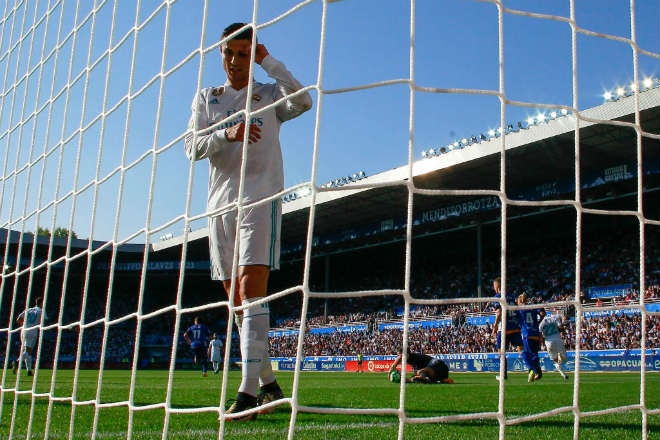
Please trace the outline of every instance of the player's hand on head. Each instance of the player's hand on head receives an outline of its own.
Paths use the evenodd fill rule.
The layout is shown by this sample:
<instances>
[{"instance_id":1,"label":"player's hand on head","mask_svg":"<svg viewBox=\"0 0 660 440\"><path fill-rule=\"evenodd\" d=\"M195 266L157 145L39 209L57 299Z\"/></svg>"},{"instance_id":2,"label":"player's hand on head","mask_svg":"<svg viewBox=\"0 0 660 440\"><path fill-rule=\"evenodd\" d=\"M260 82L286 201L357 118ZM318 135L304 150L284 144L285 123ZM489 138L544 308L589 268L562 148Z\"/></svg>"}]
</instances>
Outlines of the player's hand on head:
<instances>
[{"instance_id":1,"label":"player's hand on head","mask_svg":"<svg viewBox=\"0 0 660 440\"><path fill-rule=\"evenodd\" d=\"M269 53L264 44L257 44L255 51L255 61L256 63L261 65L262 62L265 57L269 55Z\"/></svg>"},{"instance_id":2,"label":"player's hand on head","mask_svg":"<svg viewBox=\"0 0 660 440\"><path fill-rule=\"evenodd\" d=\"M228 142L242 142L245 134L245 129L246 125L245 122L242 122L229 128L225 129L225 136ZM251 124L249 130L249 137L248 141L250 144L258 142L261 138L261 131L259 127L255 124Z\"/></svg>"}]
</instances>

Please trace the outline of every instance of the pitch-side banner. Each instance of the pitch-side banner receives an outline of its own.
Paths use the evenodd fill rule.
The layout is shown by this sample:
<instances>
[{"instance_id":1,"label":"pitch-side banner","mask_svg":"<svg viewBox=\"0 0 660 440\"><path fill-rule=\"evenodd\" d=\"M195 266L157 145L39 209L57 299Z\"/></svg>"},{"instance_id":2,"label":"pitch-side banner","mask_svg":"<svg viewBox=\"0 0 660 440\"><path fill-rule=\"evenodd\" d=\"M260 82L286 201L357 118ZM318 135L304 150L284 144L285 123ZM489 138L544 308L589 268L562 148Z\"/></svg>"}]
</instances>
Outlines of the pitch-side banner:
<instances>
[{"instance_id":1,"label":"pitch-side banner","mask_svg":"<svg viewBox=\"0 0 660 440\"><path fill-rule=\"evenodd\" d=\"M603 351L582 351L580 358L580 365L581 371L639 371L641 364L641 350L605 350ZM346 357L314 357L306 358L302 366L304 371L347 371L386 372L395 360L396 356L365 356L361 366L357 363L357 357L348 356ZM443 354L434 356L444 361L452 372L499 372L499 355L495 353L483 353L481 354ZM506 353L508 371L528 371L524 361L518 353ZM646 361L646 371L660 371L660 350L647 350ZM278 370L293 370L295 366L295 358L270 358L278 363ZM554 371L554 364L545 351L540 353L543 371ZM574 352L568 351L568 360L563 367L567 370L574 371L576 361Z\"/></svg>"},{"instance_id":2,"label":"pitch-side banner","mask_svg":"<svg viewBox=\"0 0 660 440\"><path fill-rule=\"evenodd\" d=\"M591 298L607 298L611 297L624 296L628 294L632 291L632 284L620 284L622 285L599 286L594 286L587 289L588 296Z\"/></svg>"}]
</instances>

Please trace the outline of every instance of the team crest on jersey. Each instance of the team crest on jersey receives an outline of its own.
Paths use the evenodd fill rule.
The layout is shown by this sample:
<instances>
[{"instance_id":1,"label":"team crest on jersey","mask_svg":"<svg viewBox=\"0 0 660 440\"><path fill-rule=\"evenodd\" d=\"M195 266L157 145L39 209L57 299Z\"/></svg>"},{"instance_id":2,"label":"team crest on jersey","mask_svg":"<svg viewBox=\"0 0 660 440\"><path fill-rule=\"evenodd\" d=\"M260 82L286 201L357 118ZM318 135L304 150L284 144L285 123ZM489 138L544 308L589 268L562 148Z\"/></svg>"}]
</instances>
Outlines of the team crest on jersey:
<instances>
[{"instance_id":1,"label":"team crest on jersey","mask_svg":"<svg viewBox=\"0 0 660 440\"><path fill-rule=\"evenodd\" d=\"M224 92L224 88L222 87L218 87L220 88L214 88L211 93L212 93L213 96L221 96L223 93Z\"/></svg>"},{"instance_id":2,"label":"team crest on jersey","mask_svg":"<svg viewBox=\"0 0 660 440\"><path fill-rule=\"evenodd\" d=\"M260 95L255 93L254 95L253 93L252 99L257 102L258 102L262 99Z\"/></svg>"}]
</instances>

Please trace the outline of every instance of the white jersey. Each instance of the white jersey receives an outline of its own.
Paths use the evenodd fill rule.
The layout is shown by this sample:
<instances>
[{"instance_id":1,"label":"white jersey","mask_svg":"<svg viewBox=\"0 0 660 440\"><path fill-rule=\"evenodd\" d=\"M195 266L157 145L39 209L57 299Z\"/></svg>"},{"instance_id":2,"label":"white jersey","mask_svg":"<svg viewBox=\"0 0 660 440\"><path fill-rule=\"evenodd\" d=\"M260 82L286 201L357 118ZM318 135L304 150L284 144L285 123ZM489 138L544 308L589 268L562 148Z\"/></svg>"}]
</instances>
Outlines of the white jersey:
<instances>
[{"instance_id":1,"label":"white jersey","mask_svg":"<svg viewBox=\"0 0 660 440\"><path fill-rule=\"evenodd\" d=\"M230 142L226 140L225 129L244 121L245 116L230 117L234 114L246 108L247 87L237 91L227 83L222 87L202 89L192 103L192 116L188 128L197 131L196 138L192 131L187 134L185 140L185 150L189 159L194 160L209 159L209 186L207 204L209 211L237 201L242 153L242 142ZM282 156L279 140L280 126L282 122L296 117L312 107L312 99L308 92L287 100L268 111L251 116L250 123L257 125L261 131L261 138L258 142L247 145L246 171L243 194L245 202L252 202L272 195L282 190L284 182ZM268 75L276 80L275 84L264 84L253 81L251 111L256 111L304 87L291 74L281 62L269 55L263 59L261 66ZM226 122L218 123L227 118Z\"/></svg>"},{"instance_id":2,"label":"white jersey","mask_svg":"<svg viewBox=\"0 0 660 440\"><path fill-rule=\"evenodd\" d=\"M222 340L216 338L216 339L211 340L210 344L211 350L211 359L214 360L220 360L223 349L223 344Z\"/></svg>"},{"instance_id":3,"label":"white jersey","mask_svg":"<svg viewBox=\"0 0 660 440\"><path fill-rule=\"evenodd\" d=\"M539 329L543 335L545 339L561 339L559 330L559 326L561 323L560 317L556 316L546 315L539 325Z\"/></svg>"},{"instance_id":4,"label":"white jersey","mask_svg":"<svg viewBox=\"0 0 660 440\"><path fill-rule=\"evenodd\" d=\"M41 317L43 312L41 307L36 306L31 308L30 308L20 314L19 318L23 317L23 329L26 330L35 327L39 325L41 321Z\"/></svg>"}]
</instances>

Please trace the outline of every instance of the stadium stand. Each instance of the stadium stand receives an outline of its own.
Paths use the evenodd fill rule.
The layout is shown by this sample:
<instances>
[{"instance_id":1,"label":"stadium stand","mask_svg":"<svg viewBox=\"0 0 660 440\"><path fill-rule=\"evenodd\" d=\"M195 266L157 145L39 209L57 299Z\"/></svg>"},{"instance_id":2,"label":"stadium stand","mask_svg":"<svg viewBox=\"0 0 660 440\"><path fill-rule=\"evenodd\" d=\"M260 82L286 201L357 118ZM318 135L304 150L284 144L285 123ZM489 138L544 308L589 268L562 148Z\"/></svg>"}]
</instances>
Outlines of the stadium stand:
<instances>
[{"instance_id":1,"label":"stadium stand","mask_svg":"<svg viewBox=\"0 0 660 440\"><path fill-rule=\"evenodd\" d=\"M70 367L76 361L81 327L80 362L85 365L99 364L105 315L109 318L105 366L126 367L133 359L137 314L159 313L142 322L140 341L141 367L168 365L173 342L177 344L177 362L184 366L191 356L179 335L173 335L179 276L183 276L181 327L193 319L188 309L225 299L220 286L210 281L206 228L188 234L186 271L180 271L183 235L146 245L148 263L141 311L136 310L145 244L124 244L113 249L112 243L72 239L69 249L65 239L55 237L49 258L50 237L0 230L0 250L6 257L0 317L0 328L8 328L24 307L28 289L34 294L47 293L48 328L43 335L42 365L50 365L55 357L56 323L61 323L60 364ZM500 202L496 196L416 196L414 201L411 279L412 296L427 299L466 298L465 304L415 306L411 313L412 321L441 320L445 325L411 331L412 346L439 353L493 351L488 325L470 325L472 318L493 315L493 304L470 302L468 298L492 296L491 280L500 274ZM353 188L350 182L335 191L318 194L310 276L310 289L322 292L403 289L407 192L406 187ZM509 206L507 213L507 288L515 293L527 292L539 303L572 298L575 293L576 211L570 204L546 208ZM544 124L513 132L507 136L507 194L513 199L542 200L572 200L574 196L574 133L561 117ZM307 330L364 324L365 330L307 334L306 353L394 353L401 330L379 328L382 324L400 322L401 297L394 295L340 299L310 299ZM636 132L630 128L586 122L580 125L582 202L585 207L612 210L636 210ZM608 286L628 286L624 296L596 299L603 304L637 301L639 288L639 222L632 216L583 215L581 237L581 291ZM499 141L494 139L414 163L415 186L434 189L499 189ZM301 284L309 209L308 196L298 196L284 203L281 270L271 274L270 291L275 292ZM639 317L625 314L619 317L589 316L583 331L583 348L635 347L639 338ZM657 139L643 138L643 203L646 218L660 218L660 152ZM660 235L656 227L645 229L646 296L652 304L658 300L660 280ZM299 327L301 296L299 292L270 302L274 331L295 331ZM640 124L650 132L660 131L660 88L640 93ZM633 120L631 96L588 110L585 114L598 119ZM225 334L227 320L226 309L210 307L196 313L214 331ZM404 181L408 168L401 167L363 178L360 183ZM294 336L272 336L273 355L291 356ZM648 347L658 347L658 321L656 317L649 318ZM574 345L574 329L570 325L568 346ZM62 256L70 257L66 277ZM33 246L37 246L34 263L29 261ZM10 332L2 331L0 342L7 341ZM238 344L232 343L233 355L238 355ZM109 276L113 254L117 262ZM85 272L90 269L90 280L85 285Z\"/></svg>"}]
</instances>

